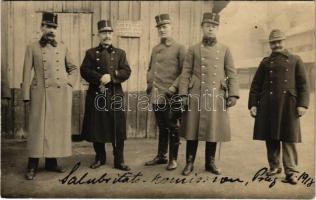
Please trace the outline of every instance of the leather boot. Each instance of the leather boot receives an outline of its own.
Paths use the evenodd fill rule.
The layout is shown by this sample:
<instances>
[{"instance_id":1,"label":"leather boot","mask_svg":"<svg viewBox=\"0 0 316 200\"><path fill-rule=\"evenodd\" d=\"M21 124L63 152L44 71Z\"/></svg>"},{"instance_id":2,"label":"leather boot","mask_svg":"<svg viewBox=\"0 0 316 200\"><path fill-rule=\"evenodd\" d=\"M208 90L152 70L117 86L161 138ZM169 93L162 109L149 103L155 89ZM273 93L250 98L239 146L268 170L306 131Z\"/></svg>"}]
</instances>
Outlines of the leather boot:
<instances>
[{"instance_id":1,"label":"leather boot","mask_svg":"<svg viewBox=\"0 0 316 200\"><path fill-rule=\"evenodd\" d=\"M124 149L124 141L120 141L115 145L113 145L114 151L114 168L124 171L129 171L131 170L129 166L124 163L124 155L123 157Z\"/></svg>"},{"instance_id":2,"label":"leather boot","mask_svg":"<svg viewBox=\"0 0 316 200\"><path fill-rule=\"evenodd\" d=\"M198 143L198 141L192 141L188 140L187 142L186 153L186 165L184 169L183 170L182 174L185 176L187 176L193 171L194 167L194 163L197 149Z\"/></svg>"},{"instance_id":3,"label":"leather boot","mask_svg":"<svg viewBox=\"0 0 316 200\"><path fill-rule=\"evenodd\" d=\"M215 164L215 159L216 147L216 143L214 142L206 142L205 151L205 170L217 175L220 175L221 173L220 169L217 168Z\"/></svg>"},{"instance_id":4,"label":"leather boot","mask_svg":"<svg viewBox=\"0 0 316 200\"><path fill-rule=\"evenodd\" d=\"M169 170L173 170L177 168L177 163L178 151L180 142L179 139L178 132L179 131L175 130L170 134L169 147L169 162L166 169Z\"/></svg>"}]
</instances>

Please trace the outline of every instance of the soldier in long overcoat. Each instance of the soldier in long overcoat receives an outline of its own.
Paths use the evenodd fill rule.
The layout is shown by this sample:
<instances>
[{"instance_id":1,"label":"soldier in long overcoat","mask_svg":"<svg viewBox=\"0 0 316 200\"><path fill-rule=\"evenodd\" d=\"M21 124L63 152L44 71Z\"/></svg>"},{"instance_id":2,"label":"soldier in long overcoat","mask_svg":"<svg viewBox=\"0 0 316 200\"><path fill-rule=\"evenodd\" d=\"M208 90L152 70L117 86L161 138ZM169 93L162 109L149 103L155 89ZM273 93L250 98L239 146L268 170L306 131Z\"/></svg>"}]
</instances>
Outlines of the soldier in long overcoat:
<instances>
[{"instance_id":1,"label":"soldier in long overcoat","mask_svg":"<svg viewBox=\"0 0 316 200\"><path fill-rule=\"evenodd\" d=\"M25 177L29 180L34 178L40 157L45 157L45 169L52 171L61 172L65 171L61 167L57 165L56 157L62 157L71 156L72 152L71 145L71 123L72 95L73 87L78 77L78 69L73 63L68 48L61 42L56 42L55 37L57 26L57 14L51 13L43 13L42 24L41 29L43 34L40 40L27 45L24 63L22 90L23 98L25 102L30 101L29 127L28 134L28 156L29 154L28 171ZM35 73L34 77L31 76L33 69Z\"/></svg>"},{"instance_id":2,"label":"soldier in long overcoat","mask_svg":"<svg viewBox=\"0 0 316 200\"><path fill-rule=\"evenodd\" d=\"M250 89L248 106L253 117L255 117L254 134L253 138L256 140L262 140L266 141L267 154L270 167L269 175L281 173L280 161L281 143L282 143L283 164L286 176L285 181L294 184L297 182L296 178L293 174L296 172L297 158L297 152L295 144L301 142L301 135L299 118L305 113L309 103L309 90L307 78L304 65L300 57L289 52L283 47L285 38L285 34L278 29L271 31L269 38L270 45L272 52L270 56L263 59L255 75Z\"/></svg>"},{"instance_id":3,"label":"soldier in long overcoat","mask_svg":"<svg viewBox=\"0 0 316 200\"><path fill-rule=\"evenodd\" d=\"M127 60L125 51L121 49L117 48L112 45L113 30L111 26L111 21L107 20L102 20L97 23L98 28L100 43L97 47L92 48L86 51L86 54L80 69L82 77L90 84L86 96L85 111L82 130L82 135L87 141L92 142L96 155L95 160L90 167L94 169L99 167L105 164L106 160L105 143L109 142L113 144L114 158L114 167L121 170L129 171L130 169L124 162L123 154L124 148L124 141L126 138L126 119L124 109L124 94L122 88L121 83L125 81L130 77L131 71Z\"/></svg>"},{"instance_id":4,"label":"soldier in long overcoat","mask_svg":"<svg viewBox=\"0 0 316 200\"><path fill-rule=\"evenodd\" d=\"M185 59L179 85L179 93L182 97L183 103L187 104L187 110L183 113L182 134L187 139L186 159L187 163L183 171L183 175L189 175L192 171L198 143L198 141L206 141L205 158L205 169L216 174L220 174L220 170L215 166L215 157L217 142L225 142L230 141L231 137L229 118L227 108L235 105L238 98L239 99L237 74L235 70L231 53L228 47L218 42L216 36L219 24L219 15L215 13L204 13L202 23L203 37L202 41L190 47Z\"/></svg>"},{"instance_id":5,"label":"soldier in long overcoat","mask_svg":"<svg viewBox=\"0 0 316 200\"><path fill-rule=\"evenodd\" d=\"M172 32L172 26L169 14L160 14L155 17L157 25L156 26L161 39L160 43L153 48L150 62L147 74L147 92L150 96L150 103L152 104L159 130L158 151L157 156L152 160L145 163L146 166L161 164L166 164L167 162L166 154L168 150L168 140L169 142L169 162L167 166L167 170L174 170L177 166L177 158L180 141L179 134L179 127L178 122L181 116L181 110L176 108L176 94L178 90L179 79L185 55L185 50L184 46L175 41L171 36Z\"/></svg>"}]
</instances>

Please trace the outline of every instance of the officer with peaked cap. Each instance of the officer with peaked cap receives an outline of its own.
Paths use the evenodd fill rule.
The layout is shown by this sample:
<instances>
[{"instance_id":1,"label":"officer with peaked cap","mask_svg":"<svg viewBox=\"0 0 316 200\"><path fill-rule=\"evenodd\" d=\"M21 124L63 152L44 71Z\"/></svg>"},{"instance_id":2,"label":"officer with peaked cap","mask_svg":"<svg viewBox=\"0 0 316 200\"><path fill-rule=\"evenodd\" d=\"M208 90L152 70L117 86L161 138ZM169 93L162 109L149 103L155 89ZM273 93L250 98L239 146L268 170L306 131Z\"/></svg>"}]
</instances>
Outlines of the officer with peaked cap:
<instances>
[{"instance_id":1,"label":"officer with peaked cap","mask_svg":"<svg viewBox=\"0 0 316 200\"><path fill-rule=\"evenodd\" d=\"M121 170L127 171L131 170L128 166L124 164L124 141L126 138L126 122L124 110L124 102L123 98L124 94L122 88L121 83L127 80L130 76L131 70L127 60L125 51L121 49L117 48L112 45L113 31L110 20L102 20L97 23L98 31L98 36L100 41L99 45L86 51L86 54L80 69L81 71L81 76L90 84L86 96L85 111L82 130L82 135L87 141L92 142L96 155L95 160L90 167L94 169L99 167L105 164L106 160L105 143L112 142L114 157L114 167Z\"/></svg>"},{"instance_id":2,"label":"officer with peaked cap","mask_svg":"<svg viewBox=\"0 0 316 200\"><path fill-rule=\"evenodd\" d=\"M41 27L42 35L41 39L27 46L24 63L22 90L23 100L26 102L30 101L30 111L28 137L28 151L29 157L28 166L28 170L26 174L26 179L31 180L34 178L40 157L45 157L45 169L50 171L59 172L65 171L57 164L57 158L69 156L72 154L71 147L71 129L72 89L78 77L78 69L73 63L68 48L61 42L57 42L55 39L58 25L57 21L58 17L55 13L44 12L42 18L42 23ZM33 80L31 74L34 69L35 73Z\"/></svg>"},{"instance_id":3,"label":"officer with peaked cap","mask_svg":"<svg viewBox=\"0 0 316 200\"><path fill-rule=\"evenodd\" d=\"M185 59L179 85L179 93L182 97L183 103L187 106L187 110L183 114L182 132L187 141L186 152L186 165L183 171L183 175L189 175L193 170L193 166L199 141L206 141L205 154L205 170L218 175L221 173L215 164L215 156L217 143L230 141L231 137L229 118L227 108L235 105L238 98L239 99L237 74L235 70L231 53L227 46L218 42L216 37L218 29L220 16L216 13L204 13L201 25L203 36L202 41L190 47Z\"/></svg>"},{"instance_id":4,"label":"officer with peaked cap","mask_svg":"<svg viewBox=\"0 0 316 200\"><path fill-rule=\"evenodd\" d=\"M309 90L307 76L305 71L305 67L300 57L292 54L284 48L285 35L279 28L271 31L269 38L270 47L272 51L271 55L262 60L253 79L249 95L248 107L250 111L251 116L255 117L254 134L253 138L256 140L262 140L266 141L267 155L270 168L268 175L273 175L281 173L282 169L280 163L281 145L282 143L282 150L283 164L286 176L284 181L293 184L297 184L297 179L295 175L298 157L295 143L301 142L301 134L299 118L304 115L309 104Z\"/></svg>"},{"instance_id":5,"label":"officer with peaked cap","mask_svg":"<svg viewBox=\"0 0 316 200\"><path fill-rule=\"evenodd\" d=\"M178 129L178 121L181 116L181 111L175 108L176 101L172 101L176 96L179 84L179 76L181 72L185 54L185 50L184 46L175 41L172 37L172 26L169 14L160 14L155 17L157 30L160 37L160 43L153 48L147 74L147 94L150 95L150 101L153 106L154 111L159 130L158 151L157 156L152 160L145 163L146 166L161 164L166 164L168 161L165 154L168 152L168 142L169 144L169 162L167 166L167 170L174 170L177 166L177 159L179 144L180 143Z\"/></svg>"}]
</instances>

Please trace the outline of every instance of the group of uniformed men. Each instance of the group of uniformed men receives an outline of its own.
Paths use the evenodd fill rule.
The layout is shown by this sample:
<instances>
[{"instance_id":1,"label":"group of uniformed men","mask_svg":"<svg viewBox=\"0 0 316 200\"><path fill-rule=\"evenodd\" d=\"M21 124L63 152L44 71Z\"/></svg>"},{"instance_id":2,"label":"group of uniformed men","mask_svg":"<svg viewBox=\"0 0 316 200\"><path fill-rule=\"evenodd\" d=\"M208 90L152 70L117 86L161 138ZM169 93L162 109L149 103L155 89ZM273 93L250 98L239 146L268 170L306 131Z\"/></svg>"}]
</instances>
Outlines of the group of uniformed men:
<instances>
[{"instance_id":1,"label":"group of uniformed men","mask_svg":"<svg viewBox=\"0 0 316 200\"><path fill-rule=\"evenodd\" d=\"M185 47L172 38L172 23L168 13L155 16L160 43L153 48L147 74L147 92L153 109L159 130L158 149L157 155L151 160L145 163L146 166L167 164L167 170L177 169L177 158L180 141L180 133L187 140L186 149L186 165L181 173L187 176L193 171L195 158L199 141L205 141L205 170L217 175L222 173L215 163L217 143L231 140L230 126L227 108L234 106L239 98L238 89L238 79L231 52L227 46L218 42L216 37L220 22L220 16L216 13L204 13L201 25L203 36L200 42L190 47L186 53ZM41 28L42 38L26 47L22 88L24 101L31 103L28 142L29 158L26 179L31 180L35 177L40 157L45 157L45 170L57 172L65 171L57 162L57 158L71 156L71 118L72 88L78 76L78 69L72 62L69 50L63 43L55 40L58 14L46 12L43 15ZM303 62L299 57L290 53L283 48L284 33L277 29L270 32L269 40L272 51L271 55L263 59L254 77L249 94L249 108L251 116L255 117L254 139L266 141L267 155L270 168L267 175L271 176L281 172L280 160L281 144L282 144L283 163L286 176L284 181L296 185L297 153L295 143L301 142L299 119L306 111L309 101L308 84ZM109 20L100 20L97 25L100 42L98 46L87 50L80 69L81 76L90 84L86 97L84 118L82 128L82 137L92 143L96 154L94 162L89 166L94 169L106 164L105 143L113 143L114 168L128 172L131 168L124 163L124 141L126 137L126 123L123 100L118 106L116 98L123 99L124 95L121 84L129 78L131 71L125 51L112 45L113 29ZM96 105L96 99L101 94L106 95L105 99ZM35 73L33 80L30 73L34 69ZM169 145L169 158L166 157ZM107 108L101 111L98 107Z\"/></svg>"}]
</instances>

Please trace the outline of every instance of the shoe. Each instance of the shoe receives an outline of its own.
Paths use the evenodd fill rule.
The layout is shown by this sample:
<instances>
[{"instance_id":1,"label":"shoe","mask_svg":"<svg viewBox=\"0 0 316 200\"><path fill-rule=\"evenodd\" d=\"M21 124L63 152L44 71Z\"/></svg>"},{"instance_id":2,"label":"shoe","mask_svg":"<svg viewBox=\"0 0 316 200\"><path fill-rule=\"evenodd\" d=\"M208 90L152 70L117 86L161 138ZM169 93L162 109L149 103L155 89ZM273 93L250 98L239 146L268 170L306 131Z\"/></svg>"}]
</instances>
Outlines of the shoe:
<instances>
[{"instance_id":1,"label":"shoe","mask_svg":"<svg viewBox=\"0 0 316 200\"><path fill-rule=\"evenodd\" d=\"M166 169L169 170L173 170L177 168L177 161L175 160L170 160L168 164Z\"/></svg>"},{"instance_id":2,"label":"shoe","mask_svg":"<svg viewBox=\"0 0 316 200\"><path fill-rule=\"evenodd\" d=\"M286 175L286 176L284 180L282 180L282 182L287 183L289 183L293 185L296 185L298 181L296 177L296 176L293 175L295 174L290 174Z\"/></svg>"},{"instance_id":3,"label":"shoe","mask_svg":"<svg viewBox=\"0 0 316 200\"><path fill-rule=\"evenodd\" d=\"M130 171L131 170L129 166L128 166L123 163L119 163L121 164L116 164L115 163L114 168L124 171Z\"/></svg>"},{"instance_id":4,"label":"shoe","mask_svg":"<svg viewBox=\"0 0 316 200\"><path fill-rule=\"evenodd\" d=\"M279 168L270 168L270 169L267 173L268 176L272 176L278 174L280 174L282 172L282 168L278 167Z\"/></svg>"},{"instance_id":5,"label":"shoe","mask_svg":"<svg viewBox=\"0 0 316 200\"><path fill-rule=\"evenodd\" d=\"M49 171L60 173L65 173L63 172L67 171L60 166L57 165L53 167L45 167L46 170Z\"/></svg>"},{"instance_id":6,"label":"shoe","mask_svg":"<svg viewBox=\"0 0 316 200\"><path fill-rule=\"evenodd\" d=\"M187 176L192 172L194 168L193 163L194 162L188 162L182 172L182 175Z\"/></svg>"},{"instance_id":7,"label":"shoe","mask_svg":"<svg viewBox=\"0 0 316 200\"><path fill-rule=\"evenodd\" d=\"M167 164L168 160L164 157L166 156L156 156L154 159L145 163L145 166L149 166L163 164Z\"/></svg>"},{"instance_id":8,"label":"shoe","mask_svg":"<svg viewBox=\"0 0 316 200\"><path fill-rule=\"evenodd\" d=\"M210 163L205 166L205 170L212 173L216 175L221 175L221 170L218 168L216 166L214 162L212 162Z\"/></svg>"},{"instance_id":9,"label":"shoe","mask_svg":"<svg viewBox=\"0 0 316 200\"><path fill-rule=\"evenodd\" d=\"M27 173L25 175L26 180L33 180L36 174L36 170L32 168L30 169L28 169Z\"/></svg>"},{"instance_id":10,"label":"shoe","mask_svg":"<svg viewBox=\"0 0 316 200\"><path fill-rule=\"evenodd\" d=\"M90 168L94 169L98 168L103 165L105 165L105 161L102 161L98 160L96 161L90 165Z\"/></svg>"}]
</instances>

